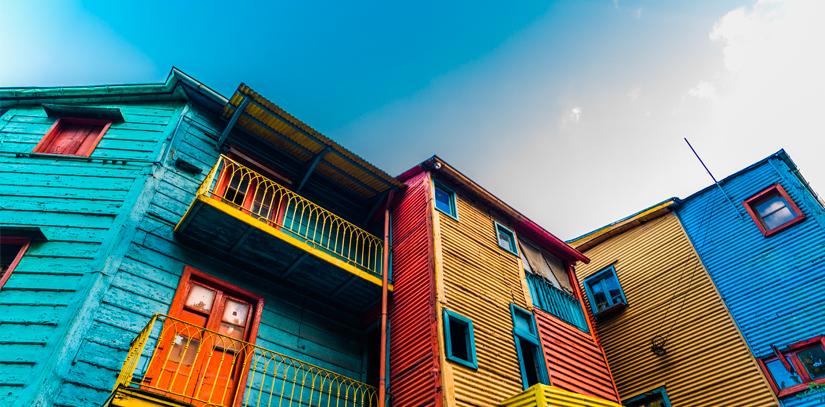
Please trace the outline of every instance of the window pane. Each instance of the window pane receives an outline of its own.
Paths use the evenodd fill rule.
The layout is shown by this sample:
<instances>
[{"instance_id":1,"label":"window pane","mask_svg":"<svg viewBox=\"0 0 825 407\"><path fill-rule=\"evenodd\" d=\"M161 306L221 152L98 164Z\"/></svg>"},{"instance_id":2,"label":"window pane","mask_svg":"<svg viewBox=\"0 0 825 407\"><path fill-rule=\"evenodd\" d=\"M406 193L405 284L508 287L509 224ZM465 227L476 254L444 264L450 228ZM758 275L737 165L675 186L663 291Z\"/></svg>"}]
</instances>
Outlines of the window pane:
<instances>
[{"instance_id":1,"label":"window pane","mask_svg":"<svg viewBox=\"0 0 825 407\"><path fill-rule=\"evenodd\" d=\"M440 210L452 215L455 215L452 209L451 197L450 194L436 187L435 192L436 207Z\"/></svg>"},{"instance_id":2,"label":"window pane","mask_svg":"<svg viewBox=\"0 0 825 407\"><path fill-rule=\"evenodd\" d=\"M500 246L507 249L511 251L515 251L515 248L513 247L512 238L507 232L500 229L498 229L498 237Z\"/></svg>"},{"instance_id":3,"label":"window pane","mask_svg":"<svg viewBox=\"0 0 825 407\"><path fill-rule=\"evenodd\" d=\"M768 229L772 229L777 227L795 218L795 214L787 207L784 207L779 210L763 218L764 223Z\"/></svg>"},{"instance_id":4,"label":"window pane","mask_svg":"<svg viewBox=\"0 0 825 407\"><path fill-rule=\"evenodd\" d=\"M239 340L244 340L243 335L244 331L243 327L237 326L223 322L222 321L219 327L218 332L222 334ZM228 343L219 343L218 345L225 348L232 345Z\"/></svg>"},{"instance_id":5,"label":"window pane","mask_svg":"<svg viewBox=\"0 0 825 407\"><path fill-rule=\"evenodd\" d=\"M627 407L665 407L664 400L662 396L658 395L657 396L647 397L642 400L633 403Z\"/></svg>"},{"instance_id":6,"label":"window pane","mask_svg":"<svg viewBox=\"0 0 825 407\"><path fill-rule=\"evenodd\" d=\"M228 299L227 298L223 314L222 320L231 324L241 326L241 327L246 326L247 316L249 309L249 305Z\"/></svg>"},{"instance_id":7,"label":"window pane","mask_svg":"<svg viewBox=\"0 0 825 407\"><path fill-rule=\"evenodd\" d=\"M801 351L796 354L808 372L809 376L814 380L825 377L825 350L820 346L814 348Z\"/></svg>"},{"instance_id":8,"label":"window pane","mask_svg":"<svg viewBox=\"0 0 825 407\"><path fill-rule=\"evenodd\" d=\"M532 315L527 315L517 310L514 314L515 315L514 324L516 329L521 331L528 332L531 334L535 334L533 328L532 319Z\"/></svg>"},{"instance_id":9,"label":"window pane","mask_svg":"<svg viewBox=\"0 0 825 407\"><path fill-rule=\"evenodd\" d=\"M774 379L779 389L783 389L801 383L801 381L797 374L788 372L779 359L765 363L771 375Z\"/></svg>"},{"instance_id":10,"label":"window pane","mask_svg":"<svg viewBox=\"0 0 825 407\"><path fill-rule=\"evenodd\" d=\"M763 218L787 206L786 202L782 196L776 195L761 203L755 206L756 212Z\"/></svg>"},{"instance_id":11,"label":"window pane","mask_svg":"<svg viewBox=\"0 0 825 407\"><path fill-rule=\"evenodd\" d=\"M169 361L174 362L181 363L187 366L193 365L197 357L200 344L200 339L181 335L177 335L174 339L174 343L169 355Z\"/></svg>"},{"instance_id":12,"label":"window pane","mask_svg":"<svg viewBox=\"0 0 825 407\"><path fill-rule=\"evenodd\" d=\"M605 308L609 305L600 280L590 285L594 297L593 299L595 303L597 310L601 310Z\"/></svg>"},{"instance_id":13,"label":"window pane","mask_svg":"<svg viewBox=\"0 0 825 407\"><path fill-rule=\"evenodd\" d=\"M450 318L449 321L450 337L449 339L451 344L452 356L465 361L470 362L469 357L469 338L468 325L460 321Z\"/></svg>"},{"instance_id":14,"label":"window pane","mask_svg":"<svg viewBox=\"0 0 825 407\"><path fill-rule=\"evenodd\" d=\"M206 288L199 285L193 284L190 290L187 298L185 302L186 307L198 310L207 313L211 311L215 295L215 291Z\"/></svg>"}]
</instances>

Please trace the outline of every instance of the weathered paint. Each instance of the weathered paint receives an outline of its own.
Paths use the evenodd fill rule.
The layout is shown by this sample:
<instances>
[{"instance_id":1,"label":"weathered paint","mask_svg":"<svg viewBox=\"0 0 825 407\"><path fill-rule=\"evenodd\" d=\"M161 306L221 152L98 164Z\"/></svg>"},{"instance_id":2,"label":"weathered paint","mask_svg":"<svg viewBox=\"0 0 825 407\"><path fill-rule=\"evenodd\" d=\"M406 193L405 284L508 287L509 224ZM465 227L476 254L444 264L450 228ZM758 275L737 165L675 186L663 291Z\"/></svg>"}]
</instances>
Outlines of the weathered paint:
<instances>
[{"instance_id":1,"label":"weathered paint","mask_svg":"<svg viewBox=\"0 0 825 407\"><path fill-rule=\"evenodd\" d=\"M513 327L510 304L523 308L527 306L519 270L519 257L499 247L495 232L495 221L507 225L504 219L497 217L480 202L474 202L460 190L441 179L438 180L456 191L458 220L433 210L439 227L443 292L439 292L438 314L444 307L473 321L478 365L478 370L474 370L460 364L449 362L444 366L444 388L454 391L454 396L449 394L445 404L449 406L488 406L497 405L507 398L522 391L521 375L517 353L512 333Z\"/></svg>"},{"instance_id":2,"label":"weathered paint","mask_svg":"<svg viewBox=\"0 0 825 407\"><path fill-rule=\"evenodd\" d=\"M776 406L777 402L727 311L706 271L702 266L677 218L667 211L660 212L657 218L651 218L644 210L639 216L647 216L646 220L612 235L585 252L591 263L577 266L578 279L582 280L612 265L626 297L628 306L618 314L598 319L596 326L621 397L625 400L664 385L673 406L692 406L710 402L715 405L736 406ZM657 334L668 334L665 356L657 356L650 351L650 339ZM588 243L587 236L577 239L580 244Z\"/></svg>"},{"instance_id":3,"label":"weathered paint","mask_svg":"<svg viewBox=\"0 0 825 407\"><path fill-rule=\"evenodd\" d=\"M439 361L435 320L435 287L433 270L430 261L432 248L431 226L428 221L429 181L428 174L422 173L406 182L408 187L397 199L398 204L393 212L393 264L395 289L390 314L393 329L390 345L390 391L394 397L392 405L402 407L421 407L433 405L441 405L440 378L441 367Z\"/></svg>"},{"instance_id":4,"label":"weathered paint","mask_svg":"<svg viewBox=\"0 0 825 407\"><path fill-rule=\"evenodd\" d=\"M592 336L564 322L552 315L540 309L534 309L548 371L552 385L565 390L606 400L619 401L617 393L611 380L611 375L601 350Z\"/></svg>"},{"instance_id":5,"label":"weathered paint","mask_svg":"<svg viewBox=\"0 0 825 407\"><path fill-rule=\"evenodd\" d=\"M562 389L555 386L537 384L520 393L502 402L502 407L620 407L618 403L580 394Z\"/></svg>"},{"instance_id":6,"label":"weathered paint","mask_svg":"<svg viewBox=\"0 0 825 407\"><path fill-rule=\"evenodd\" d=\"M705 189L684 200L676 212L692 242L753 353L757 358L772 354L771 346L783 347L825 333L825 301L821 300L825 294L825 218L825 212L817 199L806 186L793 163L783 150L721 181L721 185L741 216L737 216L726 199L715 185ZM742 201L778 182L806 216L805 220L773 236L765 237L742 206ZM788 396L781 400L785 406L808 406L819 405L819 398L813 395L806 397Z\"/></svg>"},{"instance_id":7,"label":"weathered paint","mask_svg":"<svg viewBox=\"0 0 825 407\"><path fill-rule=\"evenodd\" d=\"M332 307L325 293L315 293L265 274L238 267L233 257L221 251L197 249L172 232L194 198L199 185L217 159L215 143L225 124L209 110L186 99L190 91L205 99L205 88L181 89L184 79L176 70L161 90L169 94L147 95L144 88L128 86L131 94L118 87L31 91L3 89L0 94L18 99L0 121L0 176L4 225L34 225L46 229L52 240L32 244L0 294L0 404L16 406L42 405L69 406L101 405L109 395L132 340L153 314L167 312L184 266L190 266L265 296L264 308L256 344L357 380L366 380L368 359L361 313L347 307ZM112 124L91 156L92 161L66 157L31 157L16 155L30 152L54 121L38 105L62 96L61 103L86 103L122 109L125 122ZM371 207L343 200L348 218L362 220ZM329 190L326 181L310 179L304 190L319 197ZM198 176L177 168L174 163L179 158L202 170ZM325 203L340 199L330 191ZM118 164L102 163L102 158L119 160Z\"/></svg>"}]
</instances>

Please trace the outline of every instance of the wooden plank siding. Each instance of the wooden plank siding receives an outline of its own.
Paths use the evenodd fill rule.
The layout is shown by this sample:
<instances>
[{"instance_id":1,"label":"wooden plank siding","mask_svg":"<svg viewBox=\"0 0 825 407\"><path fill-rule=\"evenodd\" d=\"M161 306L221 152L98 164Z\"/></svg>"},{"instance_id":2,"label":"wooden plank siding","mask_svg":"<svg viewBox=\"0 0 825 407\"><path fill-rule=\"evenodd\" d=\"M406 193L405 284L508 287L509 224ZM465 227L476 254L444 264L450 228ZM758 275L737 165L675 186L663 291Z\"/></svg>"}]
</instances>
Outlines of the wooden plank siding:
<instances>
[{"instance_id":1,"label":"wooden plank siding","mask_svg":"<svg viewBox=\"0 0 825 407\"><path fill-rule=\"evenodd\" d=\"M521 374L512 330L513 324L510 308L511 303L526 310L527 304L521 278L519 258L498 246L494 223L508 224L482 205L473 201L456 189L458 221L433 209L436 235L436 270L439 305L437 315L445 308L472 320L473 324L478 364L478 369L474 370L459 364L447 362L441 367L447 406L493 406L522 391ZM450 183L438 180L450 188ZM439 317L439 329L442 322Z\"/></svg>"},{"instance_id":2,"label":"wooden plank siding","mask_svg":"<svg viewBox=\"0 0 825 407\"><path fill-rule=\"evenodd\" d=\"M4 226L40 226L50 237L50 241L33 243L0 293L0 405L24 404L35 391L33 380L48 373L62 353L77 344L62 342L91 284L96 278L93 274L118 233L119 217L130 210L128 197L140 191L143 180L152 170L146 163L110 164L76 161L62 157L48 158L15 157L14 153L30 153L56 119L48 117L41 107L21 107L8 110L0 121L0 222ZM125 122L113 124L92 154L92 158L124 158L149 161L154 158L180 103L161 103L157 104L111 105L123 110Z\"/></svg>"},{"instance_id":3,"label":"wooden plank siding","mask_svg":"<svg viewBox=\"0 0 825 407\"><path fill-rule=\"evenodd\" d=\"M580 281L612 264L627 300L627 308L615 315L599 319L596 326L620 395L625 400L664 385L673 406L774 406L778 405L706 271L700 262L677 218L669 212L663 216L614 236L584 253L592 263L577 265L577 276ZM657 334L668 335L666 356L657 356L650 351L650 339Z\"/></svg>"},{"instance_id":4,"label":"wooden plank siding","mask_svg":"<svg viewBox=\"0 0 825 407\"><path fill-rule=\"evenodd\" d=\"M83 344L55 402L59 406L99 405L107 398L132 340L155 313L167 313L183 270L187 265L264 296L265 302L256 344L358 380L365 379L365 335L362 330L360 316L334 309L303 292L293 290L277 283L272 278L279 270L273 270L270 276L254 273L236 264L224 253L196 249L180 240L173 232L174 227L185 213L205 175L219 157L214 146L223 124L191 107L182 123L158 181L132 240L96 312ZM179 157L199 167L204 171L196 176L177 170L172 163ZM215 129L211 133L203 129Z\"/></svg>"}]
</instances>

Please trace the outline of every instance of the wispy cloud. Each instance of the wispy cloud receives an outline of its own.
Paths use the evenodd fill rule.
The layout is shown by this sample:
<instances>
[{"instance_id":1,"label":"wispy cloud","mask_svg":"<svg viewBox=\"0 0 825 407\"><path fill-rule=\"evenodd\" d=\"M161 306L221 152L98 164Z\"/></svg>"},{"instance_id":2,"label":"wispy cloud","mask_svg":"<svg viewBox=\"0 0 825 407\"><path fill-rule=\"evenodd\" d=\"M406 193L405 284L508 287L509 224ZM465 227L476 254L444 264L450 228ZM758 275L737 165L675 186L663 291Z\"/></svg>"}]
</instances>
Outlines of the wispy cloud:
<instances>
[{"instance_id":1,"label":"wispy cloud","mask_svg":"<svg viewBox=\"0 0 825 407\"><path fill-rule=\"evenodd\" d=\"M614 7L615 9L619 9L619 0L613 0Z\"/></svg>"},{"instance_id":2,"label":"wispy cloud","mask_svg":"<svg viewBox=\"0 0 825 407\"><path fill-rule=\"evenodd\" d=\"M637 19L641 19L642 13L643 8L639 8L635 10L635 15Z\"/></svg>"},{"instance_id":3,"label":"wispy cloud","mask_svg":"<svg viewBox=\"0 0 825 407\"><path fill-rule=\"evenodd\" d=\"M581 107L576 106L566 111L562 119L563 123L579 123L581 120L581 116L583 112Z\"/></svg>"},{"instance_id":4,"label":"wispy cloud","mask_svg":"<svg viewBox=\"0 0 825 407\"><path fill-rule=\"evenodd\" d=\"M637 85L638 86L634 86L628 93L627 96L628 98L631 102L636 100L639 98L641 90L641 86Z\"/></svg>"},{"instance_id":5,"label":"wispy cloud","mask_svg":"<svg viewBox=\"0 0 825 407\"><path fill-rule=\"evenodd\" d=\"M695 97L700 99L713 100L717 100L717 91L715 87L710 83L706 81L702 81L695 86L691 88L683 95L682 99L689 97Z\"/></svg>"}]
</instances>

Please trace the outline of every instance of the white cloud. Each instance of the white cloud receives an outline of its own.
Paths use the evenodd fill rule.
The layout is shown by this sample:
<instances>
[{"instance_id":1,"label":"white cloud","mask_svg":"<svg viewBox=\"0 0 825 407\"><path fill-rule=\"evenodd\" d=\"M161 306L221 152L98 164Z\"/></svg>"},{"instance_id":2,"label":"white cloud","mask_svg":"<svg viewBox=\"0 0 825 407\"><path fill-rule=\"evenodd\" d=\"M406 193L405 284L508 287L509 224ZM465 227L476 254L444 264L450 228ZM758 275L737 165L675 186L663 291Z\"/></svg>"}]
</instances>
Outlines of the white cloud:
<instances>
[{"instance_id":1,"label":"white cloud","mask_svg":"<svg viewBox=\"0 0 825 407\"><path fill-rule=\"evenodd\" d=\"M635 86L628 92L627 96L628 98L631 102L637 100L640 95L641 88L638 84L637 86Z\"/></svg>"},{"instance_id":2,"label":"white cloud","mask_svg":"<svg viewBox=\"0 0 825 407\"><path fill-rule=\"evenodd\" d=\"M639 8L635 10L635 15L637 19L641 19L642 12L643 8Z\"/></svg>"},{"instance_id":3,"label":"white cloud","mask_svg":"<svg viewBox=\"0 0 825 407\"><path fill-rule=\"evenodd\" d=\"M615 9L619 9L619 1L617 0L613 0L614 7Z\"/></svg>"},{"instance_id":4,"label":"white cloud","mask_svg":"<svg viewBox=\"0 0 825 407\"><path fill-rule=\"evenodd\" d=\"M692 88L688 90L682 99L689 97L695 97L700 99L713 100L717 100L717 93L716 89L713 85L706 81L702 81Z\"/></svg>"},{"instance_id":5,"label":"white cloud","mask_svg":"<svg viewBox=\"0 0 825 407\"><path fill-rule=\"evenodd\" d=\"M580 107L576 106L566 111L562 120L564 124L569 122L573 123L578 123L580 122L583 111Z\"/></svg>"}]
</instances>

